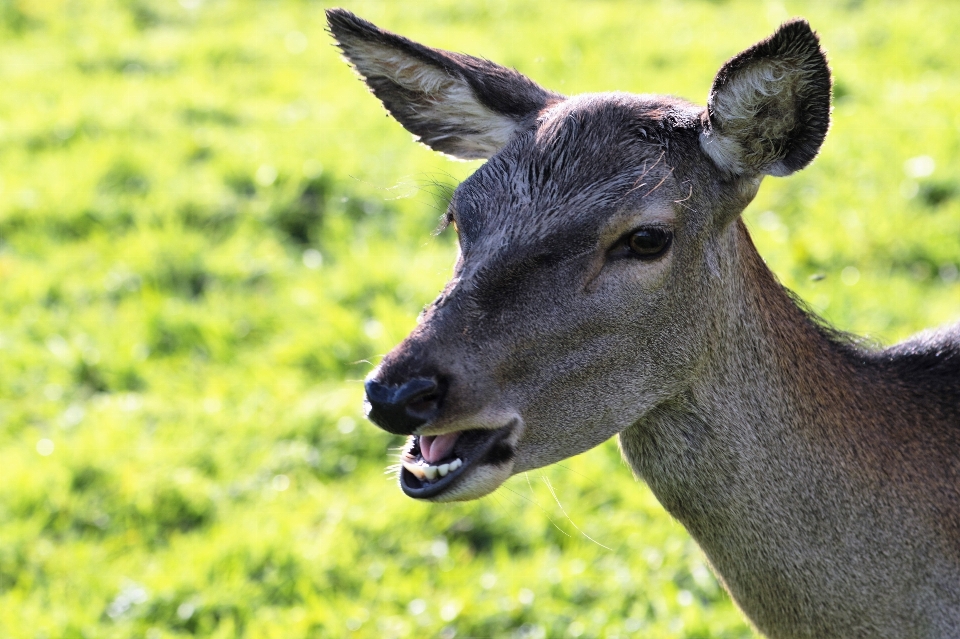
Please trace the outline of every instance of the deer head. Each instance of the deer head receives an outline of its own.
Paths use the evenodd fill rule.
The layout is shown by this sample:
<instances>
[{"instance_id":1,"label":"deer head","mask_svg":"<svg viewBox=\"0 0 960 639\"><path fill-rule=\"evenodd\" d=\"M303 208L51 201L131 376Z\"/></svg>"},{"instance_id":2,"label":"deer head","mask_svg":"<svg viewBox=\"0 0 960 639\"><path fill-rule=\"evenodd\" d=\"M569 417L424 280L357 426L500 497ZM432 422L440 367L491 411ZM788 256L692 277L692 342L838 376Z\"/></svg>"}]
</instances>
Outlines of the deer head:
<instances>
[{"instance_id":1,"label":"deer head","mask_svg":"<svg viewBox=\"0 0 960 639\"><path fill-rule=\"evenodd\" d=\"M817 38L806 22L796 19L722 65L704 108L673 97L608 93L565 97L542 88L517 72L474 57L429 48L383 30L341 9L327 11L330 28L345 56L392 115L426 146L460 159L487 158L487 162L456 189L445 217L457 230L460 248L451 281L422 314L417 328L370 373L366 381L367 414L381 429L410 436L401 458L400 485L408 496L438 501L473 499L488 493L512 475L576 455L643 421L659 406L685 393L717 346L716 310L729 304L724 281L737 276L731 267L740 213L753 198L764 175L784 176L805 167L819 151L829 125L831 75Z\"/></svg>"}]
</instances>

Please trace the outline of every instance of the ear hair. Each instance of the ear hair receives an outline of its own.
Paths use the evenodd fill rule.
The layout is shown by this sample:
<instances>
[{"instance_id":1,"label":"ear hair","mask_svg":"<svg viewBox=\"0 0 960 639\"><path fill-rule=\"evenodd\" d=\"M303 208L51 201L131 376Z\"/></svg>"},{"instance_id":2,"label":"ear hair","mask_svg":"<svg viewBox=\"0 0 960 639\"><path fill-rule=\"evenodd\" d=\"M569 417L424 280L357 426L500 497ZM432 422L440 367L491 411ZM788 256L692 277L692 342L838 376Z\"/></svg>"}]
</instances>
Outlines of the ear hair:
<instances>
[{"instance_id":1,"label":"ear hair","mask_svg":"<svg viewBox=\"0 0 960 639\"><path fill-rule=\"evenodd\" d=\"M831 78L826 57L815 34L805 20L796 19L785 23L770 37L745 50L725 63L716 76L709 97L700 142L703 150L723 171L736 175L787 175L803 168L817 155L829 127L830 114Z\"/></svg>"},{"instance_id":2,"label":"ear hair","mask_svg":"<svg viewBox=\"0 0 960 639\"><path fill-rule=\"evenodd\" d=\"M500 150L520 130L532 126L538 113L549 104L563 97L547 91L518 72L478 58L427 47L379 28L343 9L328 9L326 13L330 31L344 55L391 114L423 143L438 151L463 159L488 158Z\"/></svg>"}]
</instances>

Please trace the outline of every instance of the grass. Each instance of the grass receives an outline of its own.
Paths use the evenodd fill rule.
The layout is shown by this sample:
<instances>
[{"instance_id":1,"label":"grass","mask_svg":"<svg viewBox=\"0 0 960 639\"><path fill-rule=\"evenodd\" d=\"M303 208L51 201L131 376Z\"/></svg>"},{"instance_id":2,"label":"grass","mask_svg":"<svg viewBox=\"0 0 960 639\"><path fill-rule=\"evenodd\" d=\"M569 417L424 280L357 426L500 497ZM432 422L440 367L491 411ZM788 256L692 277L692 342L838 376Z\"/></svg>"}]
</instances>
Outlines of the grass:
<instances>
[{"instance_id":1,"label":"grass","mask_svg":"<svg viewBox=\"0 0 960 639\"><path fill-rule=\"evenodd\" d=\"M398 441L362 421L360 380L375 360L403 337L448 275L454 250L451 236L431 237L444 192L478 165L450 162L411 142L339 60L324 29L323 3L121 0L0 2L0 423L0 636L9 637L617 637L751 637L751 631L709 573L697 548L623 465L613 442L559 465L515 479L479 502L432 507L406 500L382 471ZM767 34L788 15L806 15L821 34L837 78L834 124L820 158L796 177L768 180L745 215L762 253L783 281L837 325L889 344L919 329L957 319L960 301L960 63L951 52L960 9L937 2L756 3L748 2L342 2L366 18L431 45L471 52L515 67L547 86L566 93L614 89L674 93L702 101L722 61Z\"/></svg>"}]
</instances>

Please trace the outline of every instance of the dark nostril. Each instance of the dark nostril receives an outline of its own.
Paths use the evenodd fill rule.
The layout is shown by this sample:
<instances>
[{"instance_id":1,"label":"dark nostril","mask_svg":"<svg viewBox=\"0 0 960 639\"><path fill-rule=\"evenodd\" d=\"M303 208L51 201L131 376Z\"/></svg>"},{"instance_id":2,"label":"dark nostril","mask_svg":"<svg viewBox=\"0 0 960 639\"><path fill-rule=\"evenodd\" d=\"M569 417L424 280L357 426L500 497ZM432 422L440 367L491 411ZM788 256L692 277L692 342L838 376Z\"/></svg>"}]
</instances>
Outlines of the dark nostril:
<instances>
[{"instance_id":1,"label":"dark nostril","mask_svg":"<svg viewBox=\"0 0 960 639\"><path fill-rule=\"evenodd\" d=\"M437 389L438 385L434 379L416 378L398 386L387 386L371 380L367 384L367 392L370 397L372 389L374 394L371 399L375 397L377 401L397 405L404 405L421 397L432 393Z\"/></svg>"},{"instance_id":2,"label":"dark nostril","mask_svg":"<svg viewBox=\"0 0 960 639\"><path fill-rule=\"evenodd\" d=\"M374 379L370 379L365 382L367 417L383 429L395 434L409 434L427 420L418 415L429 411L437 406L442 396L441 386L435 378L414 378L400 385L394 386L384 384Z\"/></svg>"}]
</instances>

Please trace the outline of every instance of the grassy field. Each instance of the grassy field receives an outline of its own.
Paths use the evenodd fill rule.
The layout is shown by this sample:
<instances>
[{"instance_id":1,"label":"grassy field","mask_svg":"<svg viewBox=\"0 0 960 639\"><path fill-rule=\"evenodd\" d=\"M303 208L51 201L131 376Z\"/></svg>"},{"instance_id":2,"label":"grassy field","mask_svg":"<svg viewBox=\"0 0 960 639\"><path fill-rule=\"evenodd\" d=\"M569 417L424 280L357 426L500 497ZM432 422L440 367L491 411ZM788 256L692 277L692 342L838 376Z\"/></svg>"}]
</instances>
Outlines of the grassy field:
<instances>
[{"instance_id":1,"label":"grassy field","mask_svg":"<svg viewBox=\"0 0 960 639\"><path fill-rule=\"evenodd\" d=\"M621 462L614 441L557 466L515 478L492 496L467 504L423 505L404 498L384 470L398 441L362 420L360 379L408 330L450 273L452 235L432 236L444 192L478 165L448 161L411 142L339 59L324 30L323 1L0 0L0 590L0 638L321 637L752 637L751 631L712 577L695 545ZM819 160L792 179L768 179L746 216L761 251L781 279L836 325L887 343L960 317L960 65L952 44L960 30L960 5L940 2L572 2L435 0L407 3L344 0L342 5L393 30L433 45L473 53L514 67L565 94L610 89L671 93L702 101L720 64L792 15L805 15L820 33L837 77L834 124Z\"/></svg>"}]
</instances>

